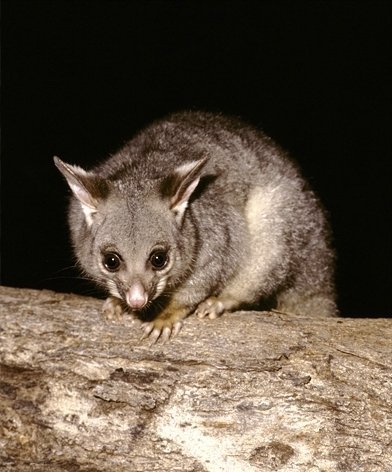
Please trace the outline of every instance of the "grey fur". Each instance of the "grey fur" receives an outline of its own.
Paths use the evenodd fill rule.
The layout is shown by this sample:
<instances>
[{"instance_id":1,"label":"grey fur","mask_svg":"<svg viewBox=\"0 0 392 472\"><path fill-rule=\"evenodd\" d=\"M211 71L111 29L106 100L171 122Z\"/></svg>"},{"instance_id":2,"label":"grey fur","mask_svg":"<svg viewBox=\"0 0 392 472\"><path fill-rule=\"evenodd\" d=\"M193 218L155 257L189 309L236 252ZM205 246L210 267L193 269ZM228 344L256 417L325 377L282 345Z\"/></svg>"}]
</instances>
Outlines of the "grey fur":
<instances>
[{"instance_id":1,"label":"grey fur","mask_svg":"<svg viewBox=\"0 0 392 472\"><path fill-rule=\"evenodd\" d=\"M330 231L321 205L288 156L263 133L234 119L208 113L183 112L154 123L138 134L117 153L90 172L65 164L56 157L56 164L67 179L75 195L70 204L69 221L74 249L81 267L87 274L109 290L114 297L126 299L124 294L134 286L137 294L128 297L148 297L148 302L141 312L143 317L153 309L155 318L151 325L159 335L165 328L171 330L176 321L195 311L201 316L215 317L225 311L267 302L280 311L319 316L336 314L333 274L334 270L334 254L330 244ZM157 246L169 252L169 261L162 271L153 270L148 261L151 251ZM112 273L103 268L102 259L104 251L116 252L122 257L121 269ZM157 297L159 283L164 292Z\"/></svg>"}]
</instances>

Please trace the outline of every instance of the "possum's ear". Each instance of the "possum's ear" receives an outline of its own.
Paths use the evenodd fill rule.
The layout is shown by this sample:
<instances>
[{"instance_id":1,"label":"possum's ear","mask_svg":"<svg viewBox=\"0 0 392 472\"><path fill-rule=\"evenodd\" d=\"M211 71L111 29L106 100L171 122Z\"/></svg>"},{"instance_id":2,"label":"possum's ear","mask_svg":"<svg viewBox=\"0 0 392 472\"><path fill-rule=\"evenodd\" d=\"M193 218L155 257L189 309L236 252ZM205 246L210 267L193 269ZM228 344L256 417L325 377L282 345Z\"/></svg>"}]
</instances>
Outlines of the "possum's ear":
<instances>
[{"instance_id":1,"label":"possum's ear","mask_svg":"<svg viewBox=\"0 0 392 472\"><path fill-rule=\"evenodd\" d=\"M169 199L170 208L175 215L178 222L181 222L191 196L198 185L201 177L201 173L208 160L208 157L199 160L190 162L180 166L167 178L164 181L161 188L163 196Z\"/></svg>"},{"instance_id":2,"label":"possum's ear","mask_svg":"<svg viewBox=\"0 0 392 472\"><path fill-rule=\"evenodd\" d=\"M86 219L87 224L91 226L93 219L93 215L97 212L98 202L105 197L107 189L106 188L105 182L98 178L94 173L85 171L85 170L78 166L71 165L64 162L56 156L53 157L56 166L65 178L75 197L79 200Z\"/></svg>"}]
</instances>

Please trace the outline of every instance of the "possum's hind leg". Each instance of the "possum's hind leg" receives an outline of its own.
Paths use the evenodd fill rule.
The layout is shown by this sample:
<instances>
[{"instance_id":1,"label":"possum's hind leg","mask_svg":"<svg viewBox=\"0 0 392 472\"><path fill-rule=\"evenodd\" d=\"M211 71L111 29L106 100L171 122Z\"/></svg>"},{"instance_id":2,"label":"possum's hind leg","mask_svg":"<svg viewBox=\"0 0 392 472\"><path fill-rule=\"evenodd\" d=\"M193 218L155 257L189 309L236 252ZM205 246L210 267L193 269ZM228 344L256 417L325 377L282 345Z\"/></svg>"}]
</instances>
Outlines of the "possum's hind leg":
<instances>
[{"instance_id":1,"label":"possum's hind leg","mask_svg":"<svg viewBox=\"0 0 392 472\"><path fill-rule=\"evenodd\" d=\"M332 294L322 293L302 293L292 289L290 289L277 296L277 310L285 313L292 314L317 317L330 316L335 316L339 314Z\"/></svg>"},{"instance_id":2,"label":"possum's hind leg","mask_svg":"<svg viewBox=\"0 0 392 472\"><path fill-rule=\"evenodd\" d=\"M285 279L288 268L286 262L289 256L284 236L284 228L271 215L276 214L278 206L282 204L277 200L277 193L267 188L255 187L250 194L245 210L247 233L246 238L241 242L242 250L242 258L240 262L238 272L231 278L218 296L208 298L197 307L196 313L199 318L203 318L207 316L211 319L218 317L224 312L233 311L244 306L248 307L256 304L265 298L269 298L274 289Z\"/></svg>"}]
</instances>

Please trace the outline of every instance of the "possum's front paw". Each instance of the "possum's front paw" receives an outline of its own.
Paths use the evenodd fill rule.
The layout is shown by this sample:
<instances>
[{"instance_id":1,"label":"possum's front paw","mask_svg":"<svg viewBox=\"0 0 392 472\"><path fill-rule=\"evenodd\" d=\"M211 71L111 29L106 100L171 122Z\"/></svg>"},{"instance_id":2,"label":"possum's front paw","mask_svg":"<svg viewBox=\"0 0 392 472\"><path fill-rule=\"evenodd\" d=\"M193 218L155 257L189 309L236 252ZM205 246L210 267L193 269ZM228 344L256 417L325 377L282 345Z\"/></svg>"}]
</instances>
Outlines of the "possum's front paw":
<instances>
[{"instance_id":1,"label":"possum's front paw","mask_svg":"<svg viewBox=\"0 0 392 472\"><path fill-rule=\"evenodd\" d=\"M182 327L183 323L181 320L174 321L170 319L160 319L158 318L150 322L146 322L142 323L142 327L143 333L141 339L142 340L149 338L152 344L156 343L159 338L164 342L166 342L171 338L177 335L180 331Z\"/></svg>"},{"instance_id":2,"label":"possum's front paw","mask_svg":"<svg viewBox=\"0 0 392 472\"><path fill-rule=\"evenodd\" d=\"M104 303L102 309L102 313L104 318L108 320L121 321L123 317L123 311L124 313L122 302L119 298L112 297L108 297Z\"/></svg>"},{"instance_id":3,"label":"possum's front paw","mask_svg":"<svg viewBox=\"0 0 392 472\"><path fill-rule=\"evenodd\" d=\"M165 342L179 333L183 324L182 320L190 313L189 307L179 304L173 299L158 316L153 320L149 322L144 322L142 325L143 334L142 335L141 340L149 338L152 345L159 339Z\"/></svg>"},{"instance_id":4,"label":"possum's front paw","mask_svg":"<svg viewBox=\"0 0 392 472\"><path fill-rule=\"evenodd\" d=\"M207 315L210 319L214 319L222 315L222 313L227 309L223 301L216 297L210 297L198 305L194 313L200 318L205 318Z\"/></svg>"}]
</instances>

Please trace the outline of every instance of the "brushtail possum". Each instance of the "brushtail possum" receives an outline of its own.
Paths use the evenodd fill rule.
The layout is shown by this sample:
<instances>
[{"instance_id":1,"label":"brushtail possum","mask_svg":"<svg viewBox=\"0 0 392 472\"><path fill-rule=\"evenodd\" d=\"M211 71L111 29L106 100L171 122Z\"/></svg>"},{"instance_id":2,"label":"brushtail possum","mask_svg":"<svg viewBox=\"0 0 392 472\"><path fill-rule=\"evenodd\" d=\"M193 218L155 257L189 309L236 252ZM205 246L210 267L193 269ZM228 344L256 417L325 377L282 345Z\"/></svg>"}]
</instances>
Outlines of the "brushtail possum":
<instances>
[{"instance_id":1,"label":"brushtail possum","mask_svg":"<svg viewBox=\"0 0 392 472\"><path fill-rule=\"evenodd\" d=\"M216 318L224 312L264 304L283 312L319 316L331 316L337 313L333 280L334 254L330 244L330 231L321 205L293 162L274 142L260 131L233 118L203 112L185 112L174 114L147 127L104 162L89 171L54 158L55 164L66 179L73 194L69 210L69 223L74 251L83 271L111 294L102 307L107 318L119 317L126 310L137 312L143 321L143 337L149 337L154 342L160 337L165 340L179 331L183 319L193 312L200 317Z\"/></svg>"}]
</instances>

